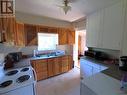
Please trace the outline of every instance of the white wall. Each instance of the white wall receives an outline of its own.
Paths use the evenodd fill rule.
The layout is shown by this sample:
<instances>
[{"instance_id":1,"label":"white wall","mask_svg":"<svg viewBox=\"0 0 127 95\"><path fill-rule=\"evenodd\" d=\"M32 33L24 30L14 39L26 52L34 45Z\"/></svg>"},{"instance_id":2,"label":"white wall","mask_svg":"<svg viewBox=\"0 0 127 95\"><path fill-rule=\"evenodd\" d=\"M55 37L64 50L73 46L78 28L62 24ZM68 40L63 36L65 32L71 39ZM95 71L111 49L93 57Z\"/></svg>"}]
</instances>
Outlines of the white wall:
<instances>
[{"instance_id":1,"label":"white wall","mask_svg":"<svg viewBox=\"0 0 127 95\"><path fill-rule=\"evenodd\" d=\"M16 21L17 21L30 24L42 25L46 26L59 27L72 27L72 24L70 22L59 20L46 17L33 15L31 14L24 13L18 12L16 12Z\"/></svg>"}]
</instances>

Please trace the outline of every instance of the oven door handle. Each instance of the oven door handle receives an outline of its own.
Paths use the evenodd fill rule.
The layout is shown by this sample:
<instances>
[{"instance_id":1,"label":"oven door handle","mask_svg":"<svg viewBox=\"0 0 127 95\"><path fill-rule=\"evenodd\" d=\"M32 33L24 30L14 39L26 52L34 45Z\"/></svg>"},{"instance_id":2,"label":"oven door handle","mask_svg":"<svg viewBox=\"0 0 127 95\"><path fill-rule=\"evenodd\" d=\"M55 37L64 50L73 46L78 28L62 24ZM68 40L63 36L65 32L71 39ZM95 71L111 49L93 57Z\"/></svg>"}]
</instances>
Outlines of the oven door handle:
<instances>
[{"instance_id":1,"label":"oven door handle","mask_svg":"<svg viewBox=\"0 0 127 95\"><path fill-rule=\"evenodd\" d=\"M32 68L34 76L35 82L37 82L37 78L36 71L35 72L34 68Z\"/></svg>"}]
</instances>

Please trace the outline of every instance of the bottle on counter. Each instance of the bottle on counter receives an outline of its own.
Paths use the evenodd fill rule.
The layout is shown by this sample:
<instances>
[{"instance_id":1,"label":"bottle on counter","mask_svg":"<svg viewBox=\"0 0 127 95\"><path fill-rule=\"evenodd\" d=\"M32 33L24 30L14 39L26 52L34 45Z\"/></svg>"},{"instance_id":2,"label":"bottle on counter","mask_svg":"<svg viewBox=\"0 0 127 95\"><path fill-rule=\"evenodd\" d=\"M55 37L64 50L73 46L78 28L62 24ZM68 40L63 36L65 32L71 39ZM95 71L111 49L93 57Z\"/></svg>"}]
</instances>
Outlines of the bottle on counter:
<instances>
[{"instance_id":1,"label":"bottle on counter","mask_svg":"<svg viewBox=\"0 0 127 95\"><path fill-rule=\"evenodd\" d=\"M33 50L33 57L36 57L36 51L38 50Z\"/></svg>"}]
</instances>

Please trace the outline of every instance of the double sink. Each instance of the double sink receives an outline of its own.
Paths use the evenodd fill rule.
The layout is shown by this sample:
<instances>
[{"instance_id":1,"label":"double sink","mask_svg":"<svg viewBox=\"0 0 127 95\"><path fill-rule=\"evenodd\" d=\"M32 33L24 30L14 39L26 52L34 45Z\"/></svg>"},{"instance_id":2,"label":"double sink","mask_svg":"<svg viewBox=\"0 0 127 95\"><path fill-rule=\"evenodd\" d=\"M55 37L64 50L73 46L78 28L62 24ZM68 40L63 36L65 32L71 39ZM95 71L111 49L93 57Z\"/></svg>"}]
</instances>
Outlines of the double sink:
<instances>
[{"instance_id":1,"label":"double sink","mask_svg":"<svg viewBox=\"0 0 127 95\"><path fill-rule=\"evenodd\" d=\"M36 55L37 58L48 58L57 57L57 55Z\"/></svg>"},{"instance_id":2,"label":"double sink","mask_svg":"<svg viewBox=\"0 0 127 95\"><path fill-rule=\"evenodd\" d=\"M52 58L62 56L64 55L57 55L54 53L51 53L47 54L43 54L37 55L31 59L43 59Z\"/></svg>"}]
</instances>

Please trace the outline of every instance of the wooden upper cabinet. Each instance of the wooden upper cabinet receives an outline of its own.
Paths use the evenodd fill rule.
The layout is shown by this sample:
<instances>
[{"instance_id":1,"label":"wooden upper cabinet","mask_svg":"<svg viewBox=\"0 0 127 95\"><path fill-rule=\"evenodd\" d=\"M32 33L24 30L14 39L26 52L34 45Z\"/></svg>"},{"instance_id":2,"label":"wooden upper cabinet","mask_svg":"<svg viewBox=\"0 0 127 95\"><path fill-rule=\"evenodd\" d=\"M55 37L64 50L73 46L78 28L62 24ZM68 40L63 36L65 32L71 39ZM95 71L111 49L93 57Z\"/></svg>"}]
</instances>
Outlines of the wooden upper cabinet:
<instances>
[{"instance_id":1,"label":"wooden upper cabinet","mask_svg":"<svg viewBox=\"0 0 127 95\"><path fill-rule=\"evenodd\" d=\"M0 34L2 31L2 18L0 18Z\"/></svg>"},{"instance_id":2,"label":"wooden upper cabinet","mask_svg":"<svg viewBox=\"0 0 127 95\"><path fill-rule=\"evenodd\" d=\"M3 36L3 32L2 34L3 30L3 22L1 17L0 20L0 35L1 33L0 37L0 41L3 42L4 41Z\"/></svg>"},{"instance_id":3,"label":"wooden upper cabinet","mask_svg":"<svg viewBox=\"0 0 127 95\"><path fill-rule=\"evenodd\" d=\"M24 24L19 22L16 22L16 26L14 27L16 27L15 38L15 45L20 46L25 46L25 37L24 28Z\"/></svg>"},{"instance_id":4,"label":"wooden upper cabinet","mask_svg":"<svg viewBox=\"0 0 127 95\"><path fill-rule=\"evenodd\" d=\"M66 29L64 29L60 28L58 31L59 37L58 35L59 41L59 45L62 45L67 44L67 33Z\"/></svg>"},{"instance_id":5,"label":"wooden upper cabinet","mask_svg":"<svg viewBox=\"0 0 127 95\"><path fill-rule=\"evenodd\" d=\"M59 36L59 45L70 44L74 44L75 42L75 31L71 30L70 29L60 28L58 32Z\"/></svg>"},{"instance_id":6,"label":"wooden upper cabinet","mask_svg":"<svg viewBox=\"0 0 127 95\"><path fill-rule=\"evenodd\" d=\"M39 27L37 28L37 32L44 33L58 33L58 29L54 27L41 26L40 25L36 27Z\"/></svg>"},{"instance_id":7,"label":"wooden upper cabinet","mask_svg":"<svg viewBox=\"0 0 127 95\"><path fill-rule=\"evenodd\" d=\"M35 25L26 24L18 22L16 22L15 29L16 29L15 36L15 45L20 46L28 46L37 45L37 31L36 33L37 29Z\"/></svg>"},{"instance_id":8,"label":"wooden upper cabinet","mask_svg":"<svg viewBox=\"0 0 127 95\"><path fill-rule=\"evenodd\" d=\"M38 27L37 32L46 32L47 34L48 30L48 27L46 27L38 25L37 29Z\"/></svg>"},{"instance_id":9,"label":"wooden upper cabinet","mask_svg":"<svg viewBox=\"0 0 127 95\"><path fill-rule=\"evenodd\" d=\"M26 46L38 45L37 44L37 27L35 25L25 24L24 25L24 31L26 35L26 39L25 43L26 41Z\"/></svg>"},{"instance_id":10,"label":"wooden upper cabinet","mask_svg":"<svg viewBox=\"0 0 127 95\"><path fill-rule=\"evenodd\" d=\"M58 28L54 28L50 27L49 29L48 27L48 33L53 33L57 34L58 32Z\"/></svg>"},{"instance_id":11,"label":"wooden upper cabinet","mask_svg":"<svg viewBox=\"0 0 127 95\"><path fill-rule=\"evenodd\" d=\"M74 30L70 30L68 29L67 35L68 33L67 37L68 35L68 44L75 44L75 31Z\"/></svg>"},{"instance_id":12,"label":"wooden upper cabinet","mask_svg":"<svg viewBox=\"0 0 127 95\"><path fill-rule=\"evenodd\" d=\"M15 18L2 18L0 19L1 21L1 30L4 31L6 43L7 42L11 44L15 43L14 42L14 38L15 26Z\"/></svg>"}]
</instances>

